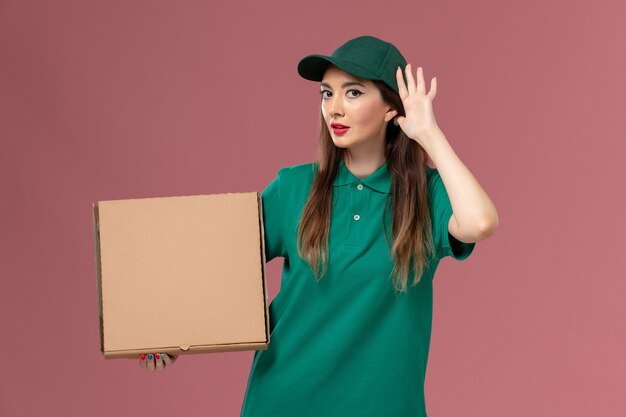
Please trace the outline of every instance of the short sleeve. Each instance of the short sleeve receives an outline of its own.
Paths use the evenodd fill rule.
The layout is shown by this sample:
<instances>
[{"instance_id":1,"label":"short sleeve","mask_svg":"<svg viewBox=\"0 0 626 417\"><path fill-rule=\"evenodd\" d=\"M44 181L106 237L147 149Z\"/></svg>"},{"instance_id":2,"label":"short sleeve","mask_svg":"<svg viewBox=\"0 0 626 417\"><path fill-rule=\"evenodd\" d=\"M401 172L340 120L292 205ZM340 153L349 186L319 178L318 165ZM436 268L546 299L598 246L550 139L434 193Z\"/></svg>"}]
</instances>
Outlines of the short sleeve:
<instances>
[{"instance_id":1,"label":"short sleeve","mask_svg":"<svg viewBox=\"0 0 626 417\"><path fill-rule=\"evenodd\" d=\"M457 240L454 236L449 233L448 227L449 221L453 213L452 208L446 188L436 168L430 168L431 174L428 181L431 221L433 229L433 238L436 252L439 259L450 256L459 261L461 261L469 257L473 251L476 244L475 242L468 243Z\"/></svg>"},{"instance_id":2,"label":"short sleeve","mask_svg":"<svg viewBox=\"0 0 626 417\"><path fill-rule=\"evenodd\" d=\"M276 176L265 188L261 193L263 209L264 235L266 263L279 256L285 257L285 248L282 230L283 230L282 222L281 207L280 183L282 168Z\"/></svg>"}]
</instances>

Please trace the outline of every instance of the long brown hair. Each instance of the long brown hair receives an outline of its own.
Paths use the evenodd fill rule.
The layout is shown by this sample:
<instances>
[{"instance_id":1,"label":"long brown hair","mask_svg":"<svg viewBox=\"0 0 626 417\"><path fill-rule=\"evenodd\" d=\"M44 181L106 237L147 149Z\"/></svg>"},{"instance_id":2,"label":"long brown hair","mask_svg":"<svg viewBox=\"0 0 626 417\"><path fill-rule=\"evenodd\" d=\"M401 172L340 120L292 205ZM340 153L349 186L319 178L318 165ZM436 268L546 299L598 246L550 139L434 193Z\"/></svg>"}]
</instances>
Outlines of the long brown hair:
<instances>
[{"instance_id":1,"label":"long brown hair","mask_svg":"<svg viewBox=\"0 0 626 417\"><path fill-rule=\"evenodd\" d=\"M417 142L407 137L401 129L390 121L387 126L385 138L385 155L392 182L390 196L393 216L391 245L387 229L385 235L394 264L392 272L394 290L406 293L410 270L412 265L415 272L412 286L417 285L421 279L422 273L434 251L428 202L428 190L426 173L424 167L428 159L428 154ZM327 271L328 259L328 242L330 227L332 200L332 185L345 150L336 146L333 142L323 116L320 111L320 131L319 136L317 170L308 199L303 210L297 237L297 249L299 256L311 266L316 280L320 281ZM380 81L372 80L380 90L382 99L401 115L405 116L402 100L396 92ZM386 204L384 216L390 204Z\"/></svg>"}]
</instances>

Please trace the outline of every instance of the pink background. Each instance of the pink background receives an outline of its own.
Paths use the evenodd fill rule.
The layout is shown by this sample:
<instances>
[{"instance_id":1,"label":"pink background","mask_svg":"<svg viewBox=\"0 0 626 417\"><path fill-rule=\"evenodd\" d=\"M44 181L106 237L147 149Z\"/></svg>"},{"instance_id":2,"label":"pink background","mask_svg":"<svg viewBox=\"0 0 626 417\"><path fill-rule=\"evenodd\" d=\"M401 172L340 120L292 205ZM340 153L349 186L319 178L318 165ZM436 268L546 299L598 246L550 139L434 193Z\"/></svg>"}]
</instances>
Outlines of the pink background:
<instances>
[{"instance_id":1,"label":"pink background","mask_svg":"<svg viewBox=\"0 0 626 417\"><path fill-rule=\"evenodd\" d=\"M444 259L436 276L433 333L426 385L429 417L624 416L626 384L625 272L623 267L625 194L624 189L626 58L624 20L624 1L557 1L317 2L87 1L5 1L0 1L0 323L1 329L0 416L95 416L132 415L239 416L253 351L187 356L162 373L148 373L133 360L104 360L99 351L97 303L91 205L96 200L262 190L280 167L313 161L317 137L319 102L318 84L299 78L296 62L307 53L328 53L352 37L369 34L395 43L414 67L423 66L427 82L437 75L436 117L450 144L495 202L501 225L495 236L478 244L473 256L465 262ZM281 259L269 263L271 300L280 288Z\"/></svg>"}]
</instances>

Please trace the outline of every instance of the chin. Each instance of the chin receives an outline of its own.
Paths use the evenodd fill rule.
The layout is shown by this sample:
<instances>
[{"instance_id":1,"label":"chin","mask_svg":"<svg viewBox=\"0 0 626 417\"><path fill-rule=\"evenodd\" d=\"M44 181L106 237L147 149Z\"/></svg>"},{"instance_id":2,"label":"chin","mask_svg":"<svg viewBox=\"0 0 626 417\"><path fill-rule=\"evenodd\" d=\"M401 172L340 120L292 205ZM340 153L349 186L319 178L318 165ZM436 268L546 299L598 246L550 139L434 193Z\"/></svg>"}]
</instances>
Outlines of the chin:
<instances>
[{"instance_id":1,"label":"chin","mask_svg":"<svg viewBox=\"0 0 626 417\"><path fill-rule=\"evenodd\" d=\"M331 136L332 139L335 146L339 148L349 148L352 143L349 141L341 140L343 139L339 138L337 139Z\"/></svg>"}]
</instances>

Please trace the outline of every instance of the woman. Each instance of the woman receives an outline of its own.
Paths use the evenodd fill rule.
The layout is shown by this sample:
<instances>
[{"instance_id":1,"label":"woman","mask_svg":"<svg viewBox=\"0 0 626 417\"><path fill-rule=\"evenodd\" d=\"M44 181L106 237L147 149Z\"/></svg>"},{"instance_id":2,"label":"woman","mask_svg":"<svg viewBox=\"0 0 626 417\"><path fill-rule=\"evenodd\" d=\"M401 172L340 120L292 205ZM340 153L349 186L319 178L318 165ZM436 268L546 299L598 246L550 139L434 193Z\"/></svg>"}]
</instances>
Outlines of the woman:
<instances>
[{"instance_id":1,"label":"woman","mask_svg":"<svg viewBox=\"0 0 626 417\"><path fill-rule=\"evenodd\" d=\"M427 94L421 66L413 79L410 66L393 44L371 36L352 38L329 55L306 55L298 64L298 73L307 80L321 81L321 126L318 162L284 167L262 192L265 227L266 261L278 256L284 257L281 289L270 305L271 339L267 350L256 350L240 415L245 417L426 416L424 385L432 322L432 281L440 259L448 255L460 261L470 256L477 242L493 234L498 224L497 211L485 192L453 151L436 122L431 105L436 93L436 78ZM437 168L425 165L429 157Z\"/></svg>"}]
</instances>

